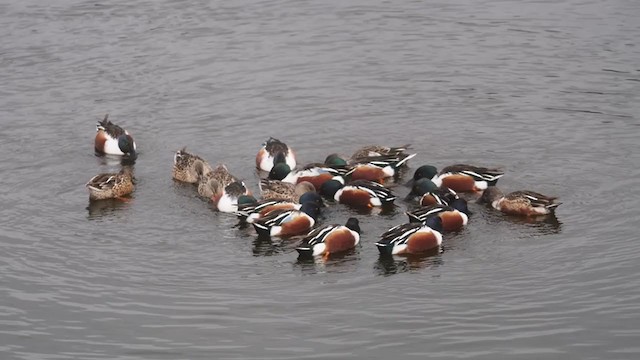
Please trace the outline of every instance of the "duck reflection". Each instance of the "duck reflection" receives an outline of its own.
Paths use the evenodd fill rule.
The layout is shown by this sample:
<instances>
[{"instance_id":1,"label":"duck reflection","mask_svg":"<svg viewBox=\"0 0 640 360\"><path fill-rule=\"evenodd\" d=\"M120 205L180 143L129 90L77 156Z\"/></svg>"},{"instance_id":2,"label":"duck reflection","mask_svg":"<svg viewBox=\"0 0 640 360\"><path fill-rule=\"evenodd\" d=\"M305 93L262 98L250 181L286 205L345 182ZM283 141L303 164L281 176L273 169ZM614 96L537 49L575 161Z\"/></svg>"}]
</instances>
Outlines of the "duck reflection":
<instances>
[{"instance_id":1,"label":"duck reflection","mask_svg":"<svg viewBox=\"0 0 640 360\"><path fill-rule=\"evenodd\" d=\"M349 250L338 253L312 257L299 255L296 262L294 264L294 268L299 269L302 273L309 274L328 272L351 272L356 271L360 259L358 249L354 248Z\"/></svg>"},{"instance_id":2,"label":"duck reflection","mask_svg":"<svg viewBox=\"0 0 640 360\"><path fill-rule=\"evenodd\" d=\"M88 210L88 220L99 220L105 217L113 215L124 209L128 208L130 206L131 198L117 198L115 199L109 199L94 201L90 201L86 209Z\"/></svg>"},{"instance_id":3,"label":"duck reflection","mask_svg":"<svg viewBox=\"0 0 640 360\"><path fill-rule=\"evenodd\" d=\"M427 268L436 268L444 264L441 254L444 251L440 248L436 248L421 254L416 254L399 256L387 255L380 255L377 262L374 265L374 269L378 275L387 276L400 273L419 270Z\"/></svg>"}]
</instances>

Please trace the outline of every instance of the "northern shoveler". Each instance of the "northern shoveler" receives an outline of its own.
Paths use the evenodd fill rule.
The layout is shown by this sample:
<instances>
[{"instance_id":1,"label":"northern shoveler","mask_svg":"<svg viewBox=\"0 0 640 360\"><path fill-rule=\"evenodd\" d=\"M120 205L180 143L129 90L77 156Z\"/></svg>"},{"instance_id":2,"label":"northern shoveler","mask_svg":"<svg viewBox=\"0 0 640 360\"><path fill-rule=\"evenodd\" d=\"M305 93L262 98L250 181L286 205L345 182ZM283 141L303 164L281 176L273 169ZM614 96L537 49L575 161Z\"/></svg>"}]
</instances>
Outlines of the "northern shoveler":
<instances>
[{"instance_id":1,"label":"northern shoveler","mask_svg":"<svg viewBox=\"0 0 640 360\"><path fill-rule=\"evenodd\" d=\"M238 179L230 173L226 165L222 164L217 165L216 167L205 173L203 173L202 164L198 163L196 166L196 172L199 176L198 183L198 191L200 195L209 198L215 195L221 195L225 187L234 182L238 181Z\"/></svg>"},{"instance_id":2,"label":"northern shoveler","mask_svg":"<svg viewBox=\"0 0 640 360\"><path fill-rule=\"evenodd\" d=\"M129 167L125 165L119 173L105 173L99 174L90 179L86 185L89 191L90 200L99 200L124 197L133 192L135 187L134 184L133 170Z\"/></svg>"},{"instance_id":3,"label":"northern shoveler","mask_svg":"<svg viewBox=\"0 0 640 360\"><path fill-rule=\"evenodd\" d=\"M308 232L315 224L319 210L318 204L311 202L306 202L300 206L300 210L277 210L273 211L264 217L252 223L259 236L291 236L304 234Z\"/></svg>"},{"instance_id":4,"label":"northern shoveler","mask_svg":"<svg viewBox=\"0 0 640 360\"><path fill-rule=\"evenodd\" d=\"M410 148L410 144L400 146L396 147L390 147L378 145L368 145L361 148L356 151L351 155L350 162L353 163L364 163L369 158L373 157L386 156L399 157L403 158L410 155L404 152Z\"/></svg>"},{"instance_id":5,"label":"northern shoveler","mask_svg":"<svg viewBox=\"0 0 640 360\"><path fill-rule=\"evenodd\" d=\"M360 229L358 220L350 217L344 226L335 224L331 225L324 225L313 230L303 239L301 243L296 249L301 256L309 256L328 255L345 251L353 248L359 243L361 230Z\"/></svg>"},{"instance_id":6,"label":"northern shoveler","mask_svg":"<svg viewBox=\"0 0 640 360\"><path fill-rule=\"evenodd\" d=\"M321 164L308 164L303 169L291 171L290 167L284 163L277 163L272 169L269 174L269 179L278 180L295 184L306 181L314 185L315 189L320 189L323 183L330 180L335 176L340 176L345 174L346 170L335 169Z\"/></svg>"},{"instance_id":7,"label":"northern shoveler","mask_svg":"<svg viewBox=\"0 0 640 360\"><path fill-rule=\"evenodd\" d=\"M123 155L133 159L137 157L136 150L137 146L131 134L126 130L108 120L108 114L106 114L103 120L98 122L94 144L95 150L100 154Z\"/></svg>"},{"instance_id":8,"label":"northern shoveler","mask_svg":"<svg viewBox=\"0 0 640 360\"><path fill-rule=\"evenodd\" d=\"M498 210L506 214L526 216L536 216L551 214L562 203L556 202L557 197L548 196L535 192L527 190L511 192L505 195L496 187L490 187L483 192L479 202L486 203Z\"/></svg>"},{"instance_id":9,"label":"northern shoveler","mask_svg":"<svg viewBox=\"0 0 640 360\"><path fill-rule=\"evenodd\" d=\"M212 200L216 205L217 209L222 212L237 212L238 208L238 197L245 195L251 195L251 193L244 183L240 181L235 181L224 187L223 193L217 196L215 194L212 198Z\"/></svg>"},{"instance_id":10,"label":"northern shoveler","mask_svg":"<svg viewBox=\"0 0 640 360\"><path fill-rule=\"evenodd\" d=\"M324 198L333 201L335 200L335 195L345 184L345 180L341 176L337 176L326 182L320 187L319 192Z\"/></svg>"},{"instance_id":11,"label":"northern shoveler","mask_svg":"<svg viewBox=\"0 0 640 360\"><path fill-rule=\"evenodd\" d=\"M187 152L185 147L174 154L174 163L172 173L172 177L176 180L193 184L198 183L202 176L212 171L211 166L202 158L194 154Z\"/></svg>"},{"instance_id":12,"label":"northern shoveler","mask_svg":"<svg viewBox=\"0 0 640 360\"><path fill-rule=\"evenodd\" d=\"M258 152L256 158L256 167L261 170L269 172L276 163L283 162L287 164L292 170L296 165L296 159L293 150L284 143L277 139L270 137L263 145L261 149Z\"/></svg>"},{"instance_id":13,"label":"northern shoveler","mask_svg":"<svg viewBox=\"0 0 640 360\"><path fill-rule=\"evenodd\" d=\"M296 203L305 192L316 191L315 187L309 182L302 182L295 185L293 184L276 180L262 179L259 184L263 200L264 199L282 199L289 200Z\"/></svg>"},{"instance_id":14,"label":"northern shoveler","mask_svg":"<svg viewBox=\"0 0 640 360\"><path fill-rule=\"evenodd\" d=\"M392 203L396 198L389 189L378 183L365 180L359 180L348 183L337 191L334 196L334 201L356 207L365 208L377 207Z\"/></svg>"},{"instance_id":15,"label":"northern shoveler","mask_svg":"<svg viewBox=\"0 0 640 360\"><path fill-rule=\"evenodd\" d=\"M380 240L376 244L381 255L412 254L420 254L440 246L442 242L442 237L441 233L442 229L441 220L439 217L430 217L426 224L420 223L407 223L395 226L383 233Z\"/></svg>"},{"instance_id":16,"label":"northern shoveler","mask_svg":"<svg viewBox=\"0 0 640 360\"><path fill-rule=\"evenodd\" d=\"M245 219L247 223L253 223L255 220L263 218L273 211L278 210L299 210L302 203L309 202L315 202L320 208L324 205L320 196L315 192L307 192L301 196L298 203L287 200L279 199L268 199L257 201L244 201L238 200L238 210L236 214L241 218Z\"/></svg>"},{"instance_id":17,"label":"northern shoveler","mask_svg":"<svg viewBox=\"0 0 640 360\"><path fill-rule=\"evenodd\" d=\"M408 197L411 198L418 196L420 205L425 206L438 204L443 205L447 205L454 200L459 198L456 192L450 189L437 187L430 179L425 178L421 178L413 183L412 189Z\"/></svg>"},{"instance_id":18,"label":"northern shoveler","mask_svg":"<svg viewBox=\"0 0 640 360\"><path fill-rule=\"evenodd\" d=\"M499 178L503 176L504 172L500 169L480 167L462 164L457 164L443 168L438 175L436 167L428 165L419 167L414 173L414 181L418 180L416 177L431 179L437 187L445 187L458 192L471 192L484 190L489 186L495 186Z\"/></svg>"},{"instance_id":19,"label":"northern shoveler","mask_svg":"<svg viewBox=\"0 0 640 360\"><path fill-rule=\"evenodd\" d=\"M468 211L466 199L455 199L450 206L437 204L420 208L415 210L406 212L410 222L426 223L430 217L438 216L441 220L442 229L445 231L458 231L468 223L469 209Z\"/></svg>"},{"instance_id":20,"label":"northern shoveler","mask_svg":"<svg viewBox=\"0 0 640 360\"><path fill-rule=\"evenodd\" d=\"M241 204L239 198L237 217L244 218L247 223L253 223L255 220L263 218L271 212L277 210L299 210L301 205L295 202L279 199L266 199L250 203L248 202Z\"/></svg>"},{"instance_id":21,"label":"northern shoveler","mask_svg":"<svg viewBox=\"0 0 640 360\"><path fill-rule=\"evenodd\" d=\"M393 177L397 174L397 170L409 160L416 156L418 154L407 154L405 155L385 155L365 158L361 158L361 162L354 165L346 174L352 180L367 180L382 183L385 178Z\"/></svg>"}]
</instances>

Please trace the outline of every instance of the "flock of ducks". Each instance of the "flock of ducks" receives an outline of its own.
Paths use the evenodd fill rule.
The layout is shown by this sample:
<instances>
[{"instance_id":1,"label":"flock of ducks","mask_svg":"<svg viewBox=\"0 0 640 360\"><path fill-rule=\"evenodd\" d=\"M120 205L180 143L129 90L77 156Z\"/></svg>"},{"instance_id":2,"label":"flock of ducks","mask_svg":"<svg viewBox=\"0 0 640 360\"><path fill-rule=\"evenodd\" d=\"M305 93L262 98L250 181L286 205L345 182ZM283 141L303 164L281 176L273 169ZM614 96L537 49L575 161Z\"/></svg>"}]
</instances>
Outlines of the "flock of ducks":
<instances>
[{"instance_id":1,"label":"flock of ducks","mask_svg":"<svg viewBox=\"0 0 640 360\"><path fill-rule=\"evenodd\" d=\"M390 147L373 145L363 147L348 157L330 153L322 163L311 163L299 168L293 149L277 139L269 138L257 152L255 166L268 175L259 181L260 198L254 197L243 181L232 175L224 164L212 167L207 161L183 148L175 153L172 176L176 181L194 184L200 196L210 199L218 211L234 213L244 222L252 225L260 237L281 237L304 236L296 249L301 256L326 256L352 249L360 242L360 224L355 217L348 218L345 224L318 224L318 214L326 207L325 202L340 203L359 209L393 206L396 196L385 184L389 178L398 178L399 173L416 154L407 153L409 146ZM432 165L423 165L416 169L410 182L411 190L407 199L418 202L419 208L406 212L409 222L392 227L383 233L375 244L382 254L419 254L440 247L443 233L459 230L467 224L470 213L466 201L459 193L481 194L478 201L506 214L529 217L549 215L560 205L555 198L527 190L504 194L495 185L504 174L502 170L461 164L456 164L439 170ZM137 159L136 144L129 132L108 120L108 115L96 125L95 147L96 153L122 156L124 162L120 172L95 175L86 185L89 191L90 201L126 197L135 190L135 178L129 164Z\"/></svg>"}]
</instances>

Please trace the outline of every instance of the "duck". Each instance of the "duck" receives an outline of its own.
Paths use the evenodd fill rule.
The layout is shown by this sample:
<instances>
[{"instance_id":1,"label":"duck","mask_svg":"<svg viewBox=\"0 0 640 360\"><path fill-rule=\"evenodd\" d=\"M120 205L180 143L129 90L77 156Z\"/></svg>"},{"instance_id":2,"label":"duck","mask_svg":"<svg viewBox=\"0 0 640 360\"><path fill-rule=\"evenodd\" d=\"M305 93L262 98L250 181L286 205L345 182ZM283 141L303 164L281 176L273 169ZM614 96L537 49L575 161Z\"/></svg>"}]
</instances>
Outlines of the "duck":
<instances>
[{"instance_id":1,"label":"duck","mask_svg":"<svg viewBox=\"0 0 640 360\"><path fill-rule=\"evenodd\" d=\"M305 257L310 257L323 255L325 256L346 251L355 247L359 243L361 230L358 219L353 217L348 219L345 225L333 224L321 226L314 229L303 238L300 244L296 249L300 256Z\"/></svg>"},{"instance_id":2,"label":"duck","mask_svg":"<svg viewBox=\"0 0 640 360\"><path fill-rule=\"evenodd\" d=\"M132 168L125 166L117 173L101 173L91 178L86 185L89 191L89 196L90 200L99 200L119 198L129 195L134 191L135 185Z\"/></svg>"},{"instance_id":3,"label":"duck","mask_svg":"<svg viewBox=\"0 0 640 360\"><path fill-rule=\"evenodd\" d=\"M381 256L394 255L401 255L420 254L439 247L442 243L442 221L440 217L435 216L427 219L427 223L407 223L398 225L391 228L381 235L381 239L376 244Z\"/></svg>"},{"instance_id":4,"label":"duck","mask_svg":"<svg viewBox=\"0 0 640 360\"><path fill-rule=\"evenodd\" d=\"M119 155L134 159L138 156L136 152L137 146L133 138L129 132L123 128L115 124L108 120L109 114L106 114L103 120L98 122L96 126L96 134L94 142L95 151L100 154Z\"/></svg>"},{"instance_id":5,"label":"duck","mask_svg":"<svg viewBox=\"0 0 640 360\"><path fill-rule=\"evenodd\" d=\"M323 183L330 180L336 176L342 176L347 172L332 168L325 165L316 163L308 164L300 170L293 170L285 163L277 163L269 173L268 178L274 180L279 180L290 183L295 184L305 181L310 182L317 190L321 187Z\"/></svg>"},{"instance_id":6,"label":"duck","mask_svg":"<svg viewBox=\"0 0 640 360\"><path fill-rule=\"evenodd\" d=\"M410 222L426 223L429 218L434 216L441 218L442 231L457 231L467 225L470 213L468 209L466 200L460 198L452 201L451 206L438 204L427 206L425 206L415 210L406 212Z\"/></svg>"},{"instance_id":7,"label":"duck","mask_svg":"<svg viewBox=\"0 0 640 360\"><path fill-rule=\"evenodd\" d=\"M265 199L258 201L254 199L254 201L241 196L238 200L238 209L236 214L241 220L245 220L247 223L251 223L266 216L271 212L277 210L299 210L303 202L315 202L320 207L324 206L322 199L314 190L313 192L307 192L301 196L298 202L293 202L289 200L281 199Z\"/></svg>"},{"instance_id":8,"label":"duck","mask_svg":"<svg viewBox=\"0 0 640 360\"><path fill-rule=\"evenodd\" d=\"M277 139L270 137L261 147L256 156L256 167L261 170L268 172L270 171L276 163L283 162L287 164L292 169L296 167L297 163L295 154L291 148L284 143Z\"/></svg>"},{"instance_id":9,"label":"duck","mask_svg":"<svg viewBox=\"0 0 640 360\"><path fill-rule=\"evenodd\" d=\"M456 164L443 168L438 174L437 168L431 165L424 165L418 168L414 173L413 181L417 181L420 178L428 178L438 187L445 187L457 192L478 192L483 190L490 186L495 186L497 182L504 174L502 170L495 168L489 168L463 164Z\"/></svg>"},{"instance_id":10,"label":"duck","mask_svg":"<svg viewBox=\"0 0 640 360\"><path fill-rule=\"evenodd\" d=\"M211 165L199 156L191 153L187 152L185 147L175 153L174 158L174 163L172 171L172 176L175 180L188 183L196 184L201 180L202 176L212 171Z\"/></svg>"},{"instance_id":11,"label":"duck","mask_svg":"<svg viewBox=\"0 0 640 360\"><path fill-rule=\"evenodd\" d=\"M505 195L501 190L496 187L490 187L484 191L479 200L480 203L485 203L498 210L506 214L524 216L536 216L547 215L555 212L555 210L561 203L556 201L558 197L549 196L536 192L528 190L515 191Z\"/></svg>"},{"instance_id":12,"label":"duck","mask_svg":"<svg viewBox=\"0 0 640 360\"><path fill-rule=\"evenodd\" d=\"M225 187L234 182L240 181L230 173L226 165L222 164L217 165L216 167L210 170L205 170L204 163L197 162L195 166L196 172L199 176L198 181L198 191L201 196L210 198L216 194L220 195L223 191Z\"/></svg>"},{"instance_id":13,"label":"duck","mask_svg":"<svg viewBox=\"0 0 640 360\"><path fill-rule=\"evenodd\" d=\"M313 202L304 202L298 211L294 209L288 210L276 210L271 212L262 218L254 221L252 224L259 236L263 237L280 236L288 236L301 235L306 233L315 225L319 209L318 205Z\"/></svg>"},{"instance_id":14,"label":"duck","mask_svg":"<svg viewBox=\"0 0 640 360\"><path fill-rule=\"evenodd\" d=\"M352 166L352 168L344 175L349 176L350 180L367 180L382 183L384 179L396 176L398 173L398 169L408 162L407 161L418 155L414 153L415 154L391 155L384 155L372 157L360 158L361 162L360 162Z\"/></svg>"},{"instance_id":15,"label":"duck","mask_svg":"<svg viewBox=\"0 0 640 360\"><path fill-rule=\"evenodd\" d=\"M417 196L419 197L418 203L422 206L428 206L437 204L442 205L448 205L453 201L460 198L456 192L448 188L442 188L435 185L430 179L425 178L421 178L413 183L411 191L407 199Z\"/></svg>"},{"instance_id":16,"label":"duck","mask_svg":"<svg viewBox=\"0 0 640 360\"><path fill-rule=\"evenodd\" d=\"M212 197L212 200L216 207L220 212L234 213L238 211L238 200L240 196L250 196L251 194L250 190L246 186L244 182L240 181L234 181L228 185L224 187L224 188L221 194L217 194Z\"/></svg>"},{"instance_id":17,"label":"duck","mask_svg":"<svg viewBox=\"0 0 640 360\"><path fill-rule=\"evenodd\" d=\"M364 208L369 208L378 207L389 204L392 204L396 198L389 189L378 183L366 180L357 180L348 183L336 191L334 195L334 201L355 207Z\"/></svg>"},{"instance_id":18,"label":"duck","mask_svg":"<svg viewBox=\"0 0 640 360\"><path fill-rule=\"evenodd\" d=\"M259 185L263 199L282 199L297 202L300 196L311 191L315 192L316 190L314 186L308 182L301 182L295 185L290 183L276 180L262 179L259 183Z\"/></svg>"},{"instance_id":19,"label":"duck","mask_svg":"<svg viewBox=\"0 0 640 360\"><path fill-rule=\"evenodd\" d=\"M409 155L404 152L410 148L410 144L406 144L401 146L396 147L392 147L380 145L367 145L360 148L353 153L350 158L350 163L365 163L368 158L374 157L387 156L404 158Z\"/></svg>"}]
</instances>

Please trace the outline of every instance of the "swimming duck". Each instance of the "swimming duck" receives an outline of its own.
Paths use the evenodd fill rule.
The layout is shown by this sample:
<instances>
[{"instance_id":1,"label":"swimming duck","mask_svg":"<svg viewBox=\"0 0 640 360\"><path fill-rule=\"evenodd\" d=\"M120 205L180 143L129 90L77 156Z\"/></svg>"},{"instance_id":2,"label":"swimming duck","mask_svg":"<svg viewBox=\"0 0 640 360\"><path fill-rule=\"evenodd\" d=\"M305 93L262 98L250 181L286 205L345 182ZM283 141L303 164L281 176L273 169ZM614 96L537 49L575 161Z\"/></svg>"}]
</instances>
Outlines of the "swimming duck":
<instances>
[{"instance_id":1,"label":"swimming duck","mask_svg":"<svg viewBox=\"0 0 640 360\"><path fill-rule=\"evenodd\" d=\"M364 163L368 158L384 156L399 157L403 158L410 155L404 152L410 148L410 144L400 146L396 147L390 147L378 145L368 145L361 148L357 150L351 155L350 160L351 164L360 163Z\"/></svg>"},{"instance_id":2,"label":"swimming duck","mask_svg":"<svg viewBox=\"0 0 640 360\"><path fill-rule=\"evenodd\" d=\"M283 162L287 164L292 170L296 165L296 159L293 150L284 143L277 139L270 137L263 145L261 149L258 152L256 158L256 167L261 170L269 172L276 163Z\"/></svg>"},{"instance_id":3,"label":"swimming duck","mask_svg":"<svg viewBox=\"0 0 640 360\"><path fill-rule=\"evenodd\" d=\"M187 152L185 147L174 154L174 163L172 173L172 177L176 180L189 183L198 183L202 176L212 171L211 167L205 160L198 156Z\"/></svg>"},{"instance_id":4,"label":"swimming duck","mask_svg":"<svg viewBox=\"0 0 640 360\"><path fill-rule=\"evenodd\" d=\"M412 198L418 195L420 205L425 206L438 204L443 205L447 205L454 200L459 198L456 192L448 188L441 188L435 185L430 179L425 178L421 178L414 182L408 198Z\"/></svg>"},{"instance_id":5,"label":"swimming duck","mask_svg":"<svg viewBox=\"0 0 640 360\"><path fill-rule=\"evenodd\" d=\"M360 229L358 220L350 217L344 226L335 224L322 226L315 229L305 236L301 243L296 249L301 256L309 256L328 255L345 251L353 248L359 243L361 230Z\"/></svg>"},{"instance_id":6,"label":"swimming duck","mask_svg":"<svg viewBox=\"0 0 640 360\"><path fill-rule=\"evenodd\" d=\"M382 183L385 178L394 177L397 173L398 169L418 154L414 154L392 155L384 155L372 157L360 158L360 162L354 165L346 174L352 180L367 180Z\"/></svg>"},{"instance_id":7,"label":"swimming duck","mask_svg":"<svg viewBox=\"0 0 640 360\"><path fill-rule=\"evenodd\" d=\"M546 215L552 213L562 203L556 202L557 197L547 196L533 191L525 190L512 192L504 195L501 190L496 187L490 187L483 192L479 202L486 203L498 210L506 214L529 216L533 216Z\"/></svg>"},{"instance_id":8,"label":"swimming duck","mask_svg":"<svg viewBox=\"0 0 640 360\"><path fill-rule=\"evenodd\" d=\"M96 152L101 154L124 155L134 159L137 157L136 150L136 144L133 138L128 131L108 120L108 114L106 114L103 120L98 122L96 131L97 131L95 138L94 145Z\"/></svg>"},{"instance_id":9,"label":"swimming duck","mask_svg":"<svg viewBox=\"0 0 640 360\"><path fill-rule=\"evenodd\" d=\"M205 173L204 163L200 162L197 162L194 167L199 176L198 181L198 191L200 195L209 198L216 194L221 194L225 187L234 182L238 181L238 179L230 173L225 164L219 164L214 168ZM212 191L216 192L211 193Z\"/></svg>"},{"instance_id":10,"label":"swimming duck","mask_svg":"<svg viewBox=\"0 0 640 360\"><path fill-rule=\"evenodd\" d=\"M347 184L335 192L334 200L340 203L362 208L368 208L377 207L392 203L396 198L389 189L378 183L366 180L357 180Z\"/></svg>"},{"instance_id":11,"label":"swimming duck","mask_svg":"<svg viewBox=\"0 0 640 360\"><path fill-rule=\"evenodd\" d=\"M375 243L381 255L412 254L419 254L440 246L442 242L442 237L441 233L442 229L441 221L440 217L435 216L428 219L426 223L407 223L395 226L385 232L381 236L381 240Z\"/></svg>"},{"instance_id":12,"label":"swimming duck","mask_svg":"<svg viewBox=\"0 0 640 360\"><path fill-rule=\"evenodd\" d=\"M123 197L133 192L134 188L134 183L133 172L131 168L125 165L119 173L105 173L99 174L90 179L86 186L88 188L90 200L99 200Z\"/></svg>"},{"instance_id":13,"label":"swimming duck","mask_svg":"<svg viewBox=\"0 0 640 360\"><path fill-rule=\"evenodd\" d=\"M293 184L276 180L262 179L259 184L263 200L264 199L282 199L297 202L301 195L307 192L316 191L315 187L310 182L302 182L297 184Z\"/></svg>"},{"instance_id":14,"label":"swimming duck","mask_svg":"<svg viewBox=\"0 0 640 360\"><path fill-rule=\"evenodd\" d=\"M415 210L406 212L410 222L426 223L429 218L435 216L441 219L442 230L447 231L458 231L468 223L469 209L468 211L466 199L455 199L450 206L437 204L423 207Z\"/></svg>"},{"instance_id":15,"label":"swimming duck","mask_svg":"<svg viewBox=\"0 0 640 360\"><path fill-rule=\"evenodd\" d=\"M417 177L430 179L436 186L448 188L456 192L471 192L484 190L489 186L495 186L499 178L504 175L504 171L493 168L488 168L462 164L457 164L443 168L438 175L435 166L427 165L419 167L414 173L414 181L418 180Z\"/></svg>"},{"instance_id":16,"label":"swimming duck","mask_svg":"<svg viewBox=\"0 0 640 360\"><path fill-rule=\"evenodd\" d=\"M238 210L236 213L241 219L245 219L246 223L251 223L266 216L271 212L275 210L299 210L303 202L315 202L320 208L324 205L320 196L315 192L307 192L301 196L298 202L293 202L288 200L278 199L266 199L258 201L251 201L242 197L238 199Z\"/></svg>"},{"instance_id":17,"label":"swimming duck","mask_svg":"<svg viewBox=\"0 0 640 360\"><path fill-rule=\"evenodd\" d=\"M304 234L310 230L315 224L319 210L318 204L311 202L306 202L300 206L300 210L276 210L271 212L263 218L256 220L252 223L259 236L291 236Z\"/></svg>"},{"instance_id":18,"label":"swimming duck","mask_svg":"<svg viewBox=\"0 0 640 360\"><path fill-rule=\"evenodd\" d=\"M282 180L280 181L296 184L305 181L310 182L317 190L321 187L323 183L331 179L335 176L340 176L345 174L346 172L326 166L322 164L309 164L300 170L293 170L285 163L279 163L274 165L267 178L274 180Z\"/></svg>"},{"instance_id":19,"label":"swimming duck","mask_svg":"<svg viewBox=\"0 0 640 360\"><path fill-rule=\"evenodd\" d=\"M240 196L247 196L251 194L250 190L245 186L244 182L239 181L235 181L224 187L223 193L214 195L212 199L218 210L222 212L238 212L238 200Z\"/></svg>"}]
</instances>

